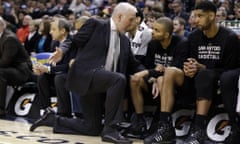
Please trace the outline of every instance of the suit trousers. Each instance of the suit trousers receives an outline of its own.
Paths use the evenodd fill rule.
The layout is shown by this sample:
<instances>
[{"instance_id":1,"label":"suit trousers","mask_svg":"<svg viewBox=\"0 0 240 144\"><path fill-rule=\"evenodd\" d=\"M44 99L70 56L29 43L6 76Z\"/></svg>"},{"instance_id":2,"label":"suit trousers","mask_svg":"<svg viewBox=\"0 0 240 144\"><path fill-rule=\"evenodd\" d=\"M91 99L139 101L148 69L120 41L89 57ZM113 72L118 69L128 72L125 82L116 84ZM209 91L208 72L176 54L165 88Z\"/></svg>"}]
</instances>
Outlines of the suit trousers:
<instances>
[{"instance_id":1,"label":"suit trousers","mask_svg":"<svg viewBox=\"0 0 240 144\"><path fill-rule=\"evenodd\" d=\"M6 89L8 85L15 86L23 84L26 80L27 81L30 75L29 71L25 71L25 72L21 70L11 67L9 68L0 68L0 109L3 110L5 109L6 92Z\"/></svg>"},{"instance_id":2,"label":"suit trousers","mask_svg":"<svg viewBox=\"0 0 240 144\"><path fill-rule=\"evenodd\" d=\"M68 90L67 90L65 86L66 80L66 76L68 75L64 74L58 74L60 75L56 75L54 81L56 90L57 98L57 104L58 108L57 113L60 115L64 116L71 117L71 112L72 114L71 107L70 94Z\"/></svg>"},{"instance_id":3,"label":"suit trousers","mask_svg":"<svg viewBox=\"0 0 240 144\"><path fill-rule=\"evenodd\" d=\"M51 102L50 99L51 96L55 96L56 93L57 99L57 104L58 108L57 113L63 116L71 116L71 109L69 93L65 88L66 74L61 74L57 75L53 74L43 74L38 77L38 83L39 97L41 104L40 108L44 109L48 107L50 107Z\"/></svg>"},{"instance_id":4,"label":"suit trousers","mask_svg":"<svg viewBox=\"0 0 240 144\"><path fill-rule=\"evenodd\" d=\"M38 77L37 84L39 93L40 107L42 109L44 109L50 106L51 103L50 98L52 96L54 96L53 90L51 90L55 88L54 83L54 79L55 75L51 74L43 73L45 74L43 74L39 76Z\"/></svg>"},{"instance_id":5,"label":"suit trousers","mask_svg":"<svg viewBox=\"0 0 240 144\"><path fill-rule=\"evenodd\" d=\"M122 120L122 107L123 97L125 93L126 79L124 75L120 73L107 71L103 70L97 70L94 74L89 88L87 94L83 96L80 96L81 103L84 120L76 119L62 118L58 118L57 124L63 127L77 131L82 134L91 135L97 135L101 130L102 113L102 109L103 101L105 106L104 123L104 128L102 132L104 134L112 132L114 129L114 125Z\"/></svg>"},{"instance_id":6,"label":"suit trousers","mask_svg":"<svg viewBox=\"0 0 240 144\"><path fill-rule=\"evenodd\" d=\"M238 81L240 73L240 68L237 69L228 71L227 71L222 74L220 80L220 85L221 93L224 105L224 107L226 111L229 115L230 121L232 123L237 123L240 129L240 123L239 125L240 119L238 118L240 118L236 112L236 107L238 92Z\"/></svg>"}]
</instances>

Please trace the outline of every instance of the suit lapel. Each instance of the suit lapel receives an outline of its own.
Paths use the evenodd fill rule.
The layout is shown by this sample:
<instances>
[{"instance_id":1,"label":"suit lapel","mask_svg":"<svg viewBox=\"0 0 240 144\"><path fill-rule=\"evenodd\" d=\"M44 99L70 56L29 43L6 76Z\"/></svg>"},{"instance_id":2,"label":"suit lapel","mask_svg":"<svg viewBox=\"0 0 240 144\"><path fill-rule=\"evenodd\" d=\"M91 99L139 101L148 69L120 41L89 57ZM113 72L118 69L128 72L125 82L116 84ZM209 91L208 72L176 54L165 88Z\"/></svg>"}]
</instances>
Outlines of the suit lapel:
<instances>
[{"instance_id":1,"label":"suit lapel","mask_svg":"<svg viewBox=\"0 0 240 144\"><path fill-rule=\"evenodd\" d=\"M4 30L0 38L0 47L2 47L2 42L3 42L5 38L5 34L6 32Z\"/></svg>"},{"instance_id":2,"label":"suit lapel","mask_svg":"<svg viewBox=\"0 0 240 144\"><path fill-rule=\"evenodd\" d=\"M110 41L110 20L109 20L107 21L106 22L106 30L105 28L106 38L105 36L106 40L105 38L106 51L107 49L106 54L107 52L109 47Z\"/></svg>"}]
</instances>

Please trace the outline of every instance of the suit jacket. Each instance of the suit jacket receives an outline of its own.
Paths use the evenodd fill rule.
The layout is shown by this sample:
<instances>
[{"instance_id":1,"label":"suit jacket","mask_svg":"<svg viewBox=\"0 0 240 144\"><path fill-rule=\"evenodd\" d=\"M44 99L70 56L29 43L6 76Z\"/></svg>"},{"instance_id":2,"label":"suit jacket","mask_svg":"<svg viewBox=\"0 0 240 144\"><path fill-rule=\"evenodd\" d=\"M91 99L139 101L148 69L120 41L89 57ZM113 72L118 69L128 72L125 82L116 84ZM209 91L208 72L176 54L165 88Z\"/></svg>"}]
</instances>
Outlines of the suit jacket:
<instances>
[{"instance_id":1,"label":"suit jacket","mask_svg":"<svg viewBox=\"0 0 240 144\"><path fill-rule=\"evenodd\" d=\"M15 34L8 30L4 30L1 37L0 38L0 68L16 67L20 67L20 64L25 63L31 63L30 60L30 59L26 51L18 39Z\"/></svg>"},{"instance_id":2,"label":"suit jacket","mask_svg":"<svg viewBox=\"0 0 240 144\"><path fill-rule=\"evenodd\" d=\"M28 40L28 36L26 39L24 43L24 46L30 56L31 52L35 52L34 46L38 41L40 36L38 32L36 31L34 35L29 39Z\"/></svg>"},{"instance_id":3,"label":"suit jacket","mask_svg":"<svg viewBox=\"0 0 240 144\"><path fill-rule=\"evenodd\" d=\"M51 73L56 74L67 73L69 69L69 63L71 59L74 59L77 53L77 49L76 47L72 47L70 43L72 42L72 40L70 36L68 36L63 43L61 43L59 47L61 48L68 49L65 54L64 55L62 60L58 63L57 64L56 66L51 66ZM68 44L65 48L65 45L64 44L68 43L66 44ZM67 47L68 45L68 48Z\"/></svg>"},{"instance_id":4,"label":"suit jacket","mask_svg":"<svg viewBox=\"0 0 240 144\"><path fill-rule=\"evenodd\" d=\"M110 32L110 20L106 20L108 21L93 19L89 19L82 27L78 33L74 36L72 45L78 48L78 52L74 63L69 71L67 82L67 87L71 90L76 92L81 95L85 95L89 90L89 86L92 78L95 72L100 69L104 69L107 54L109 46ZM145 68L136 60L131 51L130 47L130 43L128 39L124 34L120 34L120 54L118 64L117 72L124 74L129 74L134 73Z\"/></svg>"}]
</instances>

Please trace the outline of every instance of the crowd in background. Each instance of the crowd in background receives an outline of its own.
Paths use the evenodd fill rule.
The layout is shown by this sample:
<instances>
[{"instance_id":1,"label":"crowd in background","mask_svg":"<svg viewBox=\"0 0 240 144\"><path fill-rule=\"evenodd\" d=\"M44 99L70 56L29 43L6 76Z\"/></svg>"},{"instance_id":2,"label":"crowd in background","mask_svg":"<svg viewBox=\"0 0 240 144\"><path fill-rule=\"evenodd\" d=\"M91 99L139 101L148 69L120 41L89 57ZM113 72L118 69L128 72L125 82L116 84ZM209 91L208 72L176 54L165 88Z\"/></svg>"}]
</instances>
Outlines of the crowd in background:
<instances>
[{"instance_id":1,"label":"crowd in background","mask_svg":"<svg viewBox=\"0 0 240 144\"><path fill-rule=\"evenodd\" d=\"M8 26L12 31L16 32L20 28L29 26L29 22L27 19L31 18L35 20L38 19L42 19L59 14L64 16L73 24L77 18L84 15L86 16L106 18L110 16L112 11L114 7L119 1L115 0L41 0L37 1L33 0L15 0L17 1L9 0L2 0L0 3L0 15L8 22ZM153 20L158 17L165 15L173 19L173 18L177 16L182 18L186 21L182 24L186 24L185 29L190 30L190 22L188 22L192 7L201 0L187 0L183 1L179 0L141 0L134 1L132 0L128 0L128 2L142 9L145 17L145 20L150 27ZM237 0L212 0L218 6L217 19L222 20L240 20L240 2ZM29 15L31 17L26 18L25 15Z\"/></svg>"}]
</instances>

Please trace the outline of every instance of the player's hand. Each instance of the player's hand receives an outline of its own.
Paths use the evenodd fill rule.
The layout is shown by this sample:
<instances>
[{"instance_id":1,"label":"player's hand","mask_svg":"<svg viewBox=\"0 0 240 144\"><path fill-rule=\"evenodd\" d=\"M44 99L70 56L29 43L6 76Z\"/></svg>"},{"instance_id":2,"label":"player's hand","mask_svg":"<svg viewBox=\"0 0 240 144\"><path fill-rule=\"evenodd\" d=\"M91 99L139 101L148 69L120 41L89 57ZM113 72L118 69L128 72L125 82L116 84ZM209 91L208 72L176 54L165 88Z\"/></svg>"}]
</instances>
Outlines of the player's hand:
<instances>
[{"instance_id":1,"label":"player's hand","mask_svg":"<svg viewBox=\"0 0 240 144\"><path fill-rule=\"evenodd\" d=\"M153 99L157 98L159 95L159 90L158 85L156 80L155 80L152 85L152 91Z\"/></svg>"}]
</instances>

